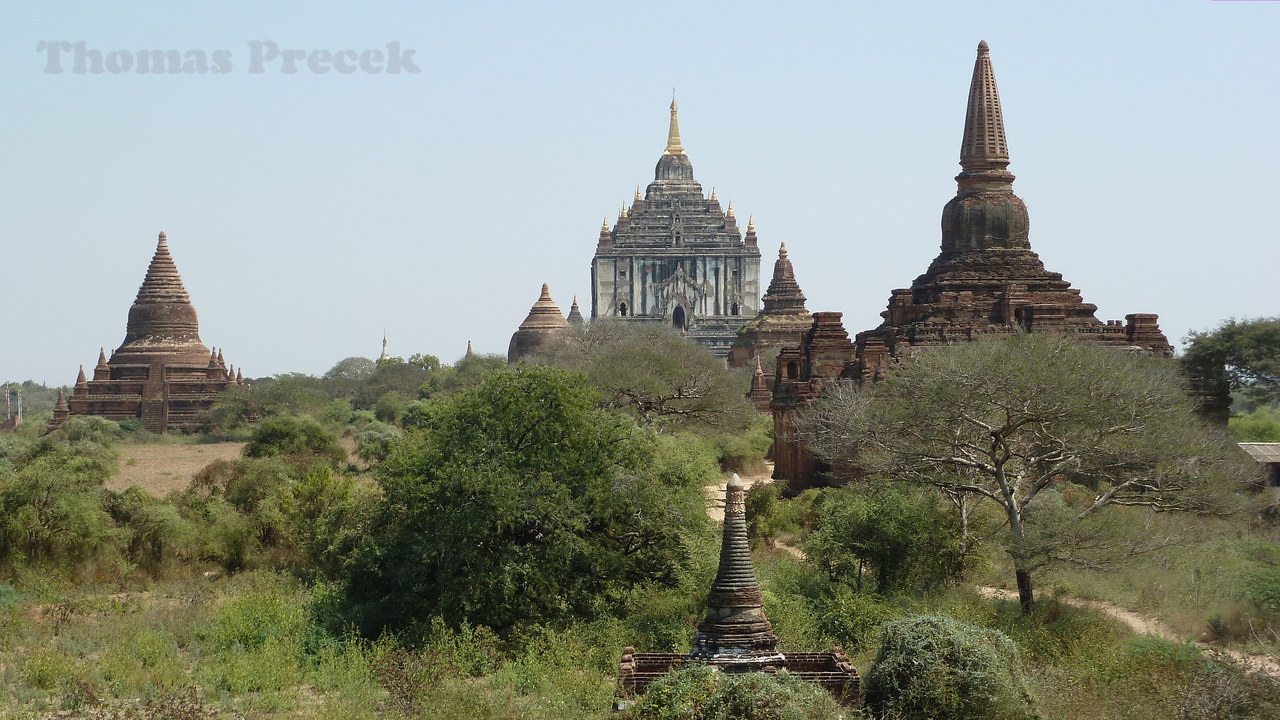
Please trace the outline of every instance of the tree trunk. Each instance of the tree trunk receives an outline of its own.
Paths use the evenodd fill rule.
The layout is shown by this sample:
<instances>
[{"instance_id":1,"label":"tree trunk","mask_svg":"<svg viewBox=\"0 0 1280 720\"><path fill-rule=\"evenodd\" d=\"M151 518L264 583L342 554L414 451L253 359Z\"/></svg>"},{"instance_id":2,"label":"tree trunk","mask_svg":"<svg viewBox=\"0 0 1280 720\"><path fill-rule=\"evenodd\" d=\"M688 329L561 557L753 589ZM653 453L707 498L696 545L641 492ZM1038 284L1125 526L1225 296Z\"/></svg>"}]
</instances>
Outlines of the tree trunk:
<instances>
[{"instance_id":1,"label":"tree trunk","mask_svg":"<svg viewBox=\"0 0 1280 720\"><path fill-rule=\"evenodd\" d=\"M1032 613L1034 609L1034 595L1031 574L1028 570L1017 569L1015 572L1019 595L1019 599L1022 611L1024 615L1028 615Z\"/></svg>"}]
</instances>

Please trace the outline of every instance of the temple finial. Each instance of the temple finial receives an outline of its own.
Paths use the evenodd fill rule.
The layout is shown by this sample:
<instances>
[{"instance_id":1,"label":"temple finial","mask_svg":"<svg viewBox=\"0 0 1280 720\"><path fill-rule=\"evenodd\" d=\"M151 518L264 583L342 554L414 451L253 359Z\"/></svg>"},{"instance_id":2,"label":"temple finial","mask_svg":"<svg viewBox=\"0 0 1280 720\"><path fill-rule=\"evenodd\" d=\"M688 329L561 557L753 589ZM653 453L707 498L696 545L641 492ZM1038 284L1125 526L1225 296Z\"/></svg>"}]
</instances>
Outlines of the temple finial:
<instances>
[{"instance_id":1,"label":"temple finial","mask_svg":"<svg viewBox=\"0 0 1280 720\"><path fill-rule=\"evenodd\" d=\"M673 93L673 99L670 106L670 120L667 145L665 153L671 155L683 154L684 150L681 143L677 117L678 109Z\"/></svg>"},{"instance_id":2,"label":"temple finial","mask_svg":"<svg viewBox=\"0 0 1280 720\"><path fill-rule=\"evenodd\" d=\"M747 227L747 233L755 233L755 228L753 218L753 216L749 216L749 219Z\"/></svg>"},{"instance_id":3,"label":"temple finial","mask_svg":"<svg viewBox=\"0 0 1280 720\"><path fill-rule=\"evenodd\" d=\"M1009 154L1002 116L1002 110L987 43L983 40L977 47L977 55L970 88L960 162L965 171L1004 171L1009 163Z\"/></svg>"}]
</instances>

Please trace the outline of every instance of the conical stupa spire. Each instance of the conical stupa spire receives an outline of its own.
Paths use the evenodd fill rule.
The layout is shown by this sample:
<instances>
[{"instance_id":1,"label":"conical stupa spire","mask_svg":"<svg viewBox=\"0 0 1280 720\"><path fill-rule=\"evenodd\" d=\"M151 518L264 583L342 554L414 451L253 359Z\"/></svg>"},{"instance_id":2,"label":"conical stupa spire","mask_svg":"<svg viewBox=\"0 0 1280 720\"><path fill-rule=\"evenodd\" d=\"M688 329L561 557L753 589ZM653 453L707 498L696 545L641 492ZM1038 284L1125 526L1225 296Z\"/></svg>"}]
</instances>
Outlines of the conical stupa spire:
<instances>
[{"instance_id":1,"label":"conical stupa spire","mask_svg":"<svg viewBox=\"0 0 1280 720\"><path fill-rule=\"evenodd\" d=\"M575 294L573 299L569 313L566 321L571 325L580 327L585 323Z\"/></svg>"},{"instance_id":2,"label":"conical stupa spire","mask_svg":"<svg viewBox=\"0 0 1280 720\"><path fill-rule=\"evenodd\" d=\"M983 41L978 44L977 53L969 95L961 152L960 164L967 171L1005 170L1009 163L1009 154L1003 121L999 95L990 58L988 44Z\"/></svg>"},{"instance_id":3,"label":"conical stupa spire","mask_svg":"<svg viewBox=\"0 0 1280 720\"><path fill-rule=\"evenodd\" d=\"M708 657L774 651L777 639L763 610L763 599L755 574L748 547L745 513L745 496L744 487L738 475L734 473L726 486L724 524L719 566L708 597L708 613L694 637L691 657Z\"/></svg>"},{"instance_id":4,"label":"conical stupa spire","mask_svg":"<svg viewBox=\"0 0 1280 720\"><path fill-rule=\"evenodd\" d=\"M560 328L567 327L567 323L558 306L551 297L548 284L543 283L539 299L532 307L524 322L518 327L522 329L551 328Z\"/></svg>"},{"instance_id":5,"label":"conical stupa spire","mask_svg":"<svg viewBox=\"0 0 1280 720\"><path fill-rule=\"evenodd\" d=\"M157 247L135 302L189 303L190 301L168 247L166 232L160 231L158 238Z\"/></svg>"},{"instance_id":6,"label":"conical stupa spire","mask_svg":"<svg viewBox=\"0 0 1280 720\"><path fill-rule=\"evenodd\" d=\"M806 299L795 278L794 271L785 243L781 243L772 278L765 294L762 299L765 314L790 311L800 313L807 313L805 306Z\"/></svg>"},{"instance_id":7,"label":"conical stupa spire","mask_svg":"<svg viewBox=\"0 0 1280 720\"><path fill-rule=\"evenodd\" d=\"M682 147L678 123L678 108L674 96L670 106L670 117L667 146L664 153L671 155L684 154L684 148Z\"/></svg>"},{"instance_id":8,"label":"conical stupa spire","mask_svg":"<svg viewBox=\"0 0 1280 720\"><path fill-rule=\"evenodd\" d=\"M472 341L468 338L467 344L467 348L464 357L473 357L474 353L472 345Z\"/></svg>"},{"instance_id":9,"label":"conical stupa spire","mask_svg":"<svg viewBox=\"0 0 1280 720\"><path fill-rule=\"evenodd\" d=\"M159 235L156 249L134 303L129 311L125 340L112 357L114 361L124 363L148 362L159 357L193 363L199 362L208 350L200 340L198 319L169 250L166 234L162 231Z\"/></svg>"},{"instance_id":10,"label":"conical stupa spire","mask_svg":"<svg viewBox=\"0 0 1280 720\"><path fill-rule=\"evenodd\" d=\"M60 412L64 414L68 412L68 408L63 390L59 389L58 395L54 411L55 415Z\"/></svg>"}]
</instances>

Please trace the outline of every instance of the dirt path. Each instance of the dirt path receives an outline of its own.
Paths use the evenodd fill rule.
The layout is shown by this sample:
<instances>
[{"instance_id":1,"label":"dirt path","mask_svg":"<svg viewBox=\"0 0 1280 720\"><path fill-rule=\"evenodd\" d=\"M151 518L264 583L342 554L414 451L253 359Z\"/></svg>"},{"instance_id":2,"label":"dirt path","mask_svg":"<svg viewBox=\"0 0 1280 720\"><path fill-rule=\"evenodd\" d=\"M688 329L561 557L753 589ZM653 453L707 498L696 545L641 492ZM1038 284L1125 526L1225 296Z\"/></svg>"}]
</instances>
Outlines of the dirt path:
<instances>
[{"instance_id":1,"label":"dirt path","mask_svg":"<svg viewBox=\"0 0 1280 720\"><path fill-rule=\"evenodd\" d=\"M718 522L722 522L724 518L724 496L729 477L724 475L715 483L707 485L704 489L707 502L707 513L710 518ZM758 482L770 482L773 470L773 462L766 462L766 469L762 474L740 476L744 486L744 490L748 490Z\"/></svg>"},{"instance_id":2,"label":"dirt path","mask_svg":"<svg viewBox=\"0 0 1280 720\"><path fill-rule=\"evenodd\" d=\"M1153 635L1172 642L1182 642L1186 640L1159 619L1143 616L1127 609L1105 601L1068 597L1058 597L1059 601L1072 606L1095 610L1119 621L1136 634ZM1248 670L1265 673L1280 680L1280 663L1274 658L1264 655L1255 655L1236 650L1222 648L1208 643L1194 642L1197 647L1212 653L1221 653ZM982 596L993 599L1018 601L1017 592L1001 588L978 586L976 590Z\"/></svg>"},{"instance_id":3,"label":"dirt path","mask_svg":"<svg viewBox=\"0 0 1280 720\"><path fill-rule=\"evenodd\" d=\"M174 491L186 489L194 475L210 463L218 459L231 460L239 459L245 443L237 442L224 443L160 445L121 445L120 473L105 482L105 487L118 491L134 486L139 486L154 496L162 497Z\"/></svg>"}]
</instances>

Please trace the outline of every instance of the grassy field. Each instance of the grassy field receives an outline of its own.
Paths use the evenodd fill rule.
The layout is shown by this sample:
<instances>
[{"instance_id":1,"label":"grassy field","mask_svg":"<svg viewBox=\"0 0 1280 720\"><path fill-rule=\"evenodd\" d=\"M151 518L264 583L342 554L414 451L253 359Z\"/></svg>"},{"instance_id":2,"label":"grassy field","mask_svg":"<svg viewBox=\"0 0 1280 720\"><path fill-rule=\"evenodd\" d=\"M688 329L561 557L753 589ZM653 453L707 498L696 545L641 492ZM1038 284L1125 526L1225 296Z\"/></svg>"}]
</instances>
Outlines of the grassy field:
<instances>
[{"instance_id":1,"label":"grassy field","mask_svg":"<svg viewBox=\"0 0 1280 720\"><path fill-rule=\"evenodd\" d=\"M119 491L134 486L140 487L156 497L163 497L172 492L187 489L194 474L215 460L239 460L245 442L225 442L204 444L132 444L121 447L120 472L108 479L104 486L110 489Z\"/></svg>"}]
</instances>

